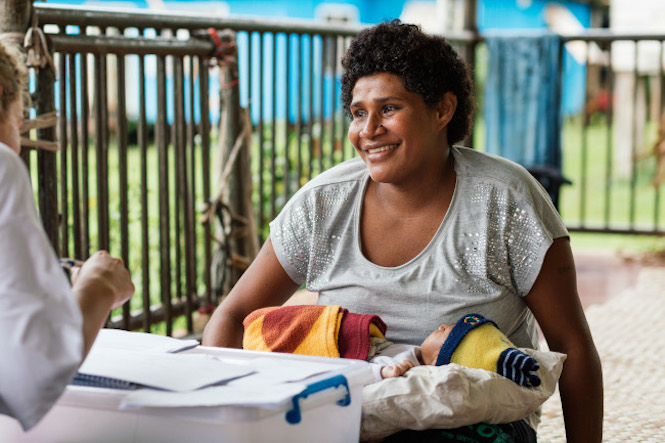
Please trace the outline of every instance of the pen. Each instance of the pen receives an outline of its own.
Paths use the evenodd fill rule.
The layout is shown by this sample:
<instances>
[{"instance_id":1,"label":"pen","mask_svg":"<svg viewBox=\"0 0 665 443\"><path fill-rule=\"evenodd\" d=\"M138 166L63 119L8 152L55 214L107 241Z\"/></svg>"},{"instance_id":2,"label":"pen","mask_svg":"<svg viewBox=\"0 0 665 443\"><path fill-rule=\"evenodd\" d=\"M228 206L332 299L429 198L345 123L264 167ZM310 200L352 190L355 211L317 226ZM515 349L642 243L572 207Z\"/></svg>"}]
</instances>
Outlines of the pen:
<instances>
[{"instance_id":1,"label":"pen","mask_svg":"<svg viewBox=\"0 0 665 443\"><path fill-rule=\"evenodd\" d=\"M59 258L58 261L61 267L65 269L70 269L76 267L81 267L84 263L83 261L70 258Z\"/></svg>"}]
</instances>

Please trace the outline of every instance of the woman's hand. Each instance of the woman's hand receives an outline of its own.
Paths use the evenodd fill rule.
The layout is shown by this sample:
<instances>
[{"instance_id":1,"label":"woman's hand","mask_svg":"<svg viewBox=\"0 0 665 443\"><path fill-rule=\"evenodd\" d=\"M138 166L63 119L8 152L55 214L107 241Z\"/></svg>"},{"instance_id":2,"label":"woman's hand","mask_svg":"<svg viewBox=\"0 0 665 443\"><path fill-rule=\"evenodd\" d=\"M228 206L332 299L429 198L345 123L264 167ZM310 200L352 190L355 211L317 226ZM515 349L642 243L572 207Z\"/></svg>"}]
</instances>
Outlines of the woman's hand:
<instances>
[{"instance_id":1,"label":"woman's hand","mask_svg":"<svg viewBox=\"0 0 665 443\"><path fill-rule=\"evenodd\" d=\"M121 259L112 257L105 251L99 251L91 256L79 269L72 273L72 291L79 305L83 320L83 333L84 343L83 358L87 355L92 346L98 332L104 325L111 310L127 302L134 293L134 286L126 269Z\"/></svg>"},{"instance_id":2,"label":"woman's hand","mask_svg":"<svg viewBox=\"0 0 665 443\"><path fill-rule=\"evenodd\" d=\"M72 273L72 286L74 291L97 297L106 297L110 302L110 308L113 309L120 306L129 300L133 294L135 289L130 277L129 273L125 267L122 259L112 257L105 251L98 251L89 258L82 266Z\"/></svg>"},{"instance_id":3,"label":"woman's hand","mask_svg":"<svg viewBox=\"0 0 665 443\"><path fill-rule=\"evenodd\" d=\"M414 367L414 363L408 360L405 360L400 363L395 364L387 366L383 366L381 369L381 375L384 379L388 378L392 378L401 376L405 373L410 369Z\"/></svg>"}]
</instances>

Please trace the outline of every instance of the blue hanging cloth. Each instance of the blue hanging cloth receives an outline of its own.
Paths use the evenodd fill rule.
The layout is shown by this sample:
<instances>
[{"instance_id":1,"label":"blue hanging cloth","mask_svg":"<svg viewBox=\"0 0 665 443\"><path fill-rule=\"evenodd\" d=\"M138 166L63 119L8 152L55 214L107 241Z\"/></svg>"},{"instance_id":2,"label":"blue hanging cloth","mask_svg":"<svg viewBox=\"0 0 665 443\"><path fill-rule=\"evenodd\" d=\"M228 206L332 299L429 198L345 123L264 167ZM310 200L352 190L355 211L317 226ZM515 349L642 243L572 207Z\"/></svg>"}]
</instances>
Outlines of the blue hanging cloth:
<instances>
[{"instance_id":1,"label":"blue hanging cloth","mask_svg":"<svg viewBox=\"0 0 665 443\"><path fill-rule=\"evenodd\" d=\"M546 188L557 204L558 188L562 183L569 183L561 174L561 146L560 139L561 121L559 111L559 63L560 37L552 34L534 35L487 35L486 40L489 53L489 63L484 96L484 111L487 135L487 151L512 160L526 167Z\"/></svg>"}]
</instances>

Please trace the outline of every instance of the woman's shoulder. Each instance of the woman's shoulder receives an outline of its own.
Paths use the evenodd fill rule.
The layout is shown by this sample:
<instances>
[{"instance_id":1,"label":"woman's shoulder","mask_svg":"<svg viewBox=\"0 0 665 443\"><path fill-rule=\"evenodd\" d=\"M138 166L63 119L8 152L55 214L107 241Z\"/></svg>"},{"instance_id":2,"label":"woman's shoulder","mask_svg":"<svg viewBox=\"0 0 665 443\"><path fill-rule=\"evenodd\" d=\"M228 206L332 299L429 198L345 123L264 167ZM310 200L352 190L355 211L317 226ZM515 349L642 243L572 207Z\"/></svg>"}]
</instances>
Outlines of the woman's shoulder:
<instances>
[{"instance_id":1,"label":"woman's shoulder","mask_svg":"<svg viewBox=\"0 0 665 443\"><path fill-rule=\"evenodd\" d=\"M361 183L367 177L367 170L361 158L357 157L345 161L325 171L313 178L302 187L299 193L307 193L316 190L324 190L329 187L342 186L349 184L353 185Z\"/></svg>"},{"instance_id":2,"label":"woman's shoulder","mask_svg":"<svg viewBox=\"0 0 665 443\"><path fill-rule=\"evenodd\" d=\"M4 190L0 195L0 217L4 220L14 218L25 211L32 211L31 207L33 199L32 191L28 174L25 165L19 156L4 144L0 143L0 188Z\"/></svg>"},{"instance_id":3,"label":"woman's shoulder","mask_svg":"<svg viewBox=\"0 0 665 443\"><path fill-rule=\"evenodd\" d=\"M1 172L0 180L12 179L17 176L22 172L19 168L22 163L19 156L7 146L0 142L0 174Z\"/></svg>"},{"instance_id":4,"label":"woman's shoulder","mask_svg":"<svg viewBox=\"0 0 665 443\"><path fill-rule=\"evenodd\" d=\"M276 219L284 218L283 214L299 215L293 212L297 209L303 209L307 212L328 213L340 210L343 206L347 206L353 202L367 177L367 171L361 158L352 158L323 172L301 187L288 201Z\"/></svg>"},{"instance_id":5,"label":"woman's shoulder","mask_svg":"<svg viewBox=\"0 0 665 443\"><path fill-rule=\"evenodd\" d=\"M524 167L512 161L494 154L480 151L466 147L454 146L453 149L456 161L456 165L464 169L464 172L479 175L500 176L504 175L510 177L516 174L521 177L530 175Z\"/></svg>"},{"instance_id":6,"label":"woman's shoulder","mask_svg":"<svg viewBox=\"0 0 665 443\"><path fill-rule=\"evenodd\" d=\"M470 148L456 146L452 148L455 161L455 167L457 172L470 181L473 182L480 180L485 183L490 182L499 187L504 187L519 192L532 192L534 187L538 188L539 184L533 177L523 166L505 158L492 154L475 150Z\"/></svg>"}]
</instances>

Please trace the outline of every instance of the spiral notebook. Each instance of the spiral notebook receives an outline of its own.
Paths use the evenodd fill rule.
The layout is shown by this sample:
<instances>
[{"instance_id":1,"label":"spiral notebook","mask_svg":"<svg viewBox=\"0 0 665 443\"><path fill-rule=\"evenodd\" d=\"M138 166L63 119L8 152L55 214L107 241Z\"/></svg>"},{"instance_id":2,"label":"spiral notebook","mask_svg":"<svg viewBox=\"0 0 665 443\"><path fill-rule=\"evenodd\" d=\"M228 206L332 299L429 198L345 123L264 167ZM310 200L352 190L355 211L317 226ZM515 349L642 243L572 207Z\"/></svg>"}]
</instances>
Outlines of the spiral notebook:
<instances>
[{"instance_id":1,"label":"spiral notebook","mask_svg":"<svg viewBox=\"0 0 665 443\"><path fill-rule=\"evenodd\" d=\"M130 390L134 390L142 386L139 384L124 380L108 377L77 373L70 383L71 385L115 389Z\"/></svg>"},{"instance_id":2,"label":"spiral notebook","mask_svg":"<svg viewBox=\"0 0 665 443\"><path fill-rule=\"evenodd\" d=\"M179 392L192 391L206 386L220 383L250 374L254 370L246 365L231 364L200 353L176 352L193 346L189 341L143 333L113 330L102 330L89 353L79 369L78 374L72 383L81 386L92 386L119 389L133 389L147 387ZM192 339L193 344L199 343Z\"/></svg>"}]
</instances>

